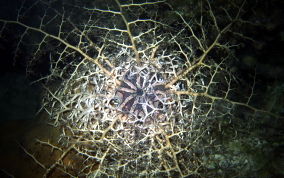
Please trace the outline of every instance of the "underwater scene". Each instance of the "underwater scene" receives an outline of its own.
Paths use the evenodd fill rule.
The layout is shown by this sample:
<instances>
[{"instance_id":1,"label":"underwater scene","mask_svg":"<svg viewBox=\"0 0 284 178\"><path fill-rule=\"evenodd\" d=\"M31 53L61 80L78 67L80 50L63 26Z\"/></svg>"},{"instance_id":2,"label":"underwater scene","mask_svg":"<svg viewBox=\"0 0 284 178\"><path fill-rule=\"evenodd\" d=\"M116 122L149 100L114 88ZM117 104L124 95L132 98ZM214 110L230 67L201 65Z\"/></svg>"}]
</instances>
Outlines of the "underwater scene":
<instances>
[{"instance_id":1,"label":"underwater scene","mask_svg":"<svg viewBox=\"0 0 284 178\"><path fill-rule=\"evenodd\" d=\"M249 178L284 177L284 40L283 1L197 0L5 0L0 2L0 52L3 63L1 70L0 172L0 177L9 177L22 178L28 177L65 178L73 177L84 178L162 178L167 177L180 178L223 177Z\"/></svg>"}]
</instances>

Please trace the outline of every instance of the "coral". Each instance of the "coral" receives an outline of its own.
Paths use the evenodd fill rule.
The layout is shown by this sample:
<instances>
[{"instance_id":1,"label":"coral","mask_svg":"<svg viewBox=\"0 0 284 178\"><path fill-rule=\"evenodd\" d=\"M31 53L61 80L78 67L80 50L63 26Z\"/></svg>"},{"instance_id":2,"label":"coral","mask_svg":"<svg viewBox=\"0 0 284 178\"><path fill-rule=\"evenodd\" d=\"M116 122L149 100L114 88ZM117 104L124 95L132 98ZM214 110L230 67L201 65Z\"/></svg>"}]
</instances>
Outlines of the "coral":
<instances>
[{"instance_id":1,"label":"coral","mask_svg":"<svg viewBox=\"0 0 284 178\"><path fill-rule=\"evenodd\" d=\"M39 157L19 143L20 148L38 165L42 177L212 177L254 176L258 173L252 171L251 164L239 159L237 155L245 151L236 151L230 146L239 141L245 141L246 135L253 135L258 139L246 139L252 142L269 137L278 136L283 138L283 116L275 104L280 102L275 98L269 104L269 108L255 105L253 101L258 97L255 91L258 84L256 67L243 74L238 67L238 56L235 51L244 47L243 41L255 42L246 29L254 30L260 26L248 13L253 11L248 3L235 3L219 8L218 3L206 1L196 5L195 12L186 16L185 12L175 11L172 4L165 1L142 2L111 0L84 1L62 0L48 1L40 0L38 1L23 1L15 3L17 13L10 17L0 16L2 24L0 35L7 38L7 29L13 29L12 25L19 25L21 34L14 53L18 55L23 44L27 46L27 75L36 74L37 79L32 83L41 83L46 92L42 100L42 107L40 111L48 114L47 123L61 130L61 136L55 141L37 139L38 146L49 150L53 155L49 162L43 162ZM35 14L39 16L32 21L28 20ZM49 67L49 73L45 72L44 68ZM274 96L284 96L281 92Z\"/></svg>"}]
</instances>

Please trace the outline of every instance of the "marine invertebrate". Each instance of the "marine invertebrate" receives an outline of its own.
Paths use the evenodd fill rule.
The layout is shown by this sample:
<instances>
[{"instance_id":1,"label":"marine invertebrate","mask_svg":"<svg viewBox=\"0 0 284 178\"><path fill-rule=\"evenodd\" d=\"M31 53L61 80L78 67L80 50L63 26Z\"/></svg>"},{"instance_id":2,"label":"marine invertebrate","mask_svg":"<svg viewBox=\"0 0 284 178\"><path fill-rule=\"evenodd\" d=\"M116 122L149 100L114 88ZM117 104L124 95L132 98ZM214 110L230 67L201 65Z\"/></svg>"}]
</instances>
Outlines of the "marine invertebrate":
<instances>
[{"instance_id":1,"label":"marine invertebrate","mask_svg":"<svg viewBox=\"0 0 284 178\"><path fill-rule=\"evenodd\" d=\"M253 40L239 33L238 28L231 32L232 27L236 22L245 23L241 16L244 4L234 4L228 7L233 9L230 13L225 8L221 9L225 14L218 16L214 15L213 2L206 1L196 6L198 13L190 19L183 17L180 12L173 10L173 5L164 1L142 2L110 0L106 1L57 1L38 1L28 8L31 14L25 12L25 7L30 5L23 2L14 20L0 20L6 24L18 24L25 28L21 39L29 35L29 31L39 33L39 36L33 36L34 46L30 62L37 62L39 57L49 61L50 74L40 78L35 82L42 82L46 92L43 101L42 111L49 114L47 121L50 125L60 128L62 132L58 140L59 144L43 140L37 140L40 145L48 148L56 157L48 164L42 163L26 149L22 147L28 156L32 158L43 171L43 177L54 177L58 175L84 177L205 177L225 175L229 178L238 173L239 165L231 168L232 172L226 173L226 161L215 159L223 152L229 152L227 146L221 147L224 137L234 138L236 133L241 134L253 132L248 125L265 113L269 119L279 118L278 113L273 113L264 108L258 109L252 106L250 101L254 98L256 79L255 73L250 73L250 83L235 76L231 69L236 61L234 57L234 50L242 46L238 37ZM26 21L31 16L33 8L44 9L40 19L34 22L37 26ZM281 130L276 123L272 127ZM29 65L28 69L35 69L34 66ZM224 38L227 34L231 39ZM47 52L49 58L44 58ZM243 131L245 125L248 129ZM217 162L217 166L211 164Z\"/></svg>"}]
</instances>

